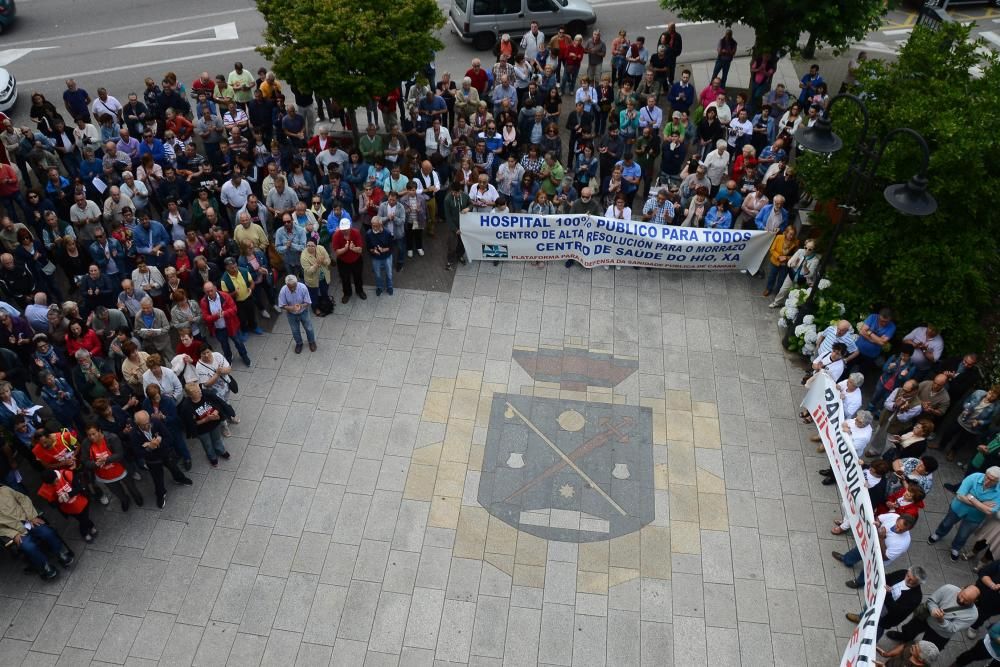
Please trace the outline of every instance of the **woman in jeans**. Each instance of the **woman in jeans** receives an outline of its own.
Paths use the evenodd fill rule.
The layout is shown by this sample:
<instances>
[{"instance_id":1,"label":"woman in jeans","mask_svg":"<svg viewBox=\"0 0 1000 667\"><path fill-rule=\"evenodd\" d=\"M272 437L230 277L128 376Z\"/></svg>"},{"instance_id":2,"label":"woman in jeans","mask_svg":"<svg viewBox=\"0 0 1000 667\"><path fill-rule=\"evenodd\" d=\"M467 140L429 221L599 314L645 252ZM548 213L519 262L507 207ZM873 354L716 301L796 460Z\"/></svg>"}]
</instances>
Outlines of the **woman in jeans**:
<instances>
[{"instance_id":1,"label":"woman in jeans","mask_svg":"<svg viewBox=\"0 0 1000 667\"><path fill-rule=\"evenodd\" d=\"M201 443L212 467L218 467L218 458L229 459L230 455L223 442L222 427L224 421L236 414L231 406L212 392L203 392L197 383L189 383L185 388L186 397L177 408L185 427L186 433L189 437L197 437Z\"/></svg>"}]
</instances>

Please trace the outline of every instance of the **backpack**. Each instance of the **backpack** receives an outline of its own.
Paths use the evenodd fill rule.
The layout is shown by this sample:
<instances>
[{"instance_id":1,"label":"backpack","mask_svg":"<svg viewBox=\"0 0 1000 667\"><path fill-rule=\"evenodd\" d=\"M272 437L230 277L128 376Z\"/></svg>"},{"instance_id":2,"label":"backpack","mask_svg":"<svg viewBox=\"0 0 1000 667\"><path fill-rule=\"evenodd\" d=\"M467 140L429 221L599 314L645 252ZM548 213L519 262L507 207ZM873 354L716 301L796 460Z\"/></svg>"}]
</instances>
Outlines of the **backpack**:
<instances>
[{"instance_id":1,"label":"backpack","mask_svg":"<svg viewBox=\"0 0 1000 667\"><path fill-rule=\"evenodd\" d=\"M318 316L324 317L333 313L334 309L334 303L332 299L329 295L324 294L319 297L316 307Z\"/></svg>"}]
</instances>

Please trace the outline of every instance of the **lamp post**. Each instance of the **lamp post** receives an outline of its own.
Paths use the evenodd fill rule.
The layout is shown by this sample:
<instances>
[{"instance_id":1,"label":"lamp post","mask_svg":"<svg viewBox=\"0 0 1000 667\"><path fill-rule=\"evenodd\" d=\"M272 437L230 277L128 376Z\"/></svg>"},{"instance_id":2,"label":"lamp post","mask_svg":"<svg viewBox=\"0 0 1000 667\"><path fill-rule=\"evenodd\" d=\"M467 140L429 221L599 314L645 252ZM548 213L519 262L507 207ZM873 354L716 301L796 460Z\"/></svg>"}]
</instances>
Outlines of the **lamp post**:
<instances>
[{"instance_id":1,"label":"lamp post","mask_svg":"<svg viewBox=\"0 0 1000 667\"><path fill-rule=\"evenodd\" d=\"M937 208L937 202L927 190L926 172L929 164L930 150L924 138L917 132L909 128L895 128L880 138L869 138L869 115L866 105L859 97L849 94L839 94L834 97L812 127L800 126L793 139L807 151L828 155L835 153L843 147L843 141L832 129L831 109L841 100L850 100L861 110L863 121L861 135L856 144L848 167L847 196L839 206L845 210L848 217L857 215L858 202L874 179L887 146L898 137L910 137L918 143L923 153L919 171L906 182L891 184L883 190L884 199L895 209L904 215L925 216L933 214ZM819 281L823 278L839 236L846 223L843 219L835 225L826 251L822 256L812 283L813 288L804 304L799 309L795 321L788 327L785 337L785 348L805 315L815 313Z\"/></svg>"}]
</instances>

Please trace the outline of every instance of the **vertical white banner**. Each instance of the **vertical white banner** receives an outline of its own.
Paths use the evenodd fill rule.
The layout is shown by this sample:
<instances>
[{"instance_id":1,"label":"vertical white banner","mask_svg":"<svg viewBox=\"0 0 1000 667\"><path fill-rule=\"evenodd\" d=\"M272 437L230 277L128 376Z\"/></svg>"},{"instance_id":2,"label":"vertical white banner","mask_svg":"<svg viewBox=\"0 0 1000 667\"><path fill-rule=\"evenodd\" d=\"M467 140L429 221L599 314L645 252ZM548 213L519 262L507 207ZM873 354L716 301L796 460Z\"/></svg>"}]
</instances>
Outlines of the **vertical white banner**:
<instances>
[{"instance_id":1,"label":"vertical white banner","mask_svg":"<svg viewBox=\"0 0 1000 667\"><path fill-rule=\"evenodd\" d=\"M851 436L843 431L844 411L837 386L825 373L816 377L802 403L802 407L811 415L828 456L850 527L861 556L864 573L864 610L858 625L850 638L842 658L841 667L873 666L876 654L876 632L885 596L885 575L875 517L861 467L857 458Z\"/></svg>"}]
</instances>

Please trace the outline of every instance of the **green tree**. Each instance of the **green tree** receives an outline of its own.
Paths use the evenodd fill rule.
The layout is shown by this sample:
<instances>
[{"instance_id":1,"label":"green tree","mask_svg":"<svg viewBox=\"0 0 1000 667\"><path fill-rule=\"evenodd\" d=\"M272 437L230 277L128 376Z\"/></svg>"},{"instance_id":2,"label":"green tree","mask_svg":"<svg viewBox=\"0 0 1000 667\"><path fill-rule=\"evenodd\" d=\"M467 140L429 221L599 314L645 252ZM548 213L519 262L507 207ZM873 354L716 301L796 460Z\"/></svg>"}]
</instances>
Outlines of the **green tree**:
<instances>
[{"instance_id":1,"label":"green tree","mask_svg":"<svg viewBox=\"0 0 1000 667\"><path fill-rule=\"evenodd\" d=\"M905 217L890 207L881 194L888 182L904 182L919 169L922 155L916 143L903 136L889 143L874 180L863 189L858 205L859 214L842 233L833 257L830 275L833 296L845 302L849 318L866 314L875 303L894 307L901 330L930 321L943 328L950 351L982 348L988 315L998 312L997 280L1000 221L995 204L994 163L1000 144L991 113L975 113L970 110L1000 108L1000 65L995 54L984 55L968 42L970 28L952 22L936 32L918 26L894 63L869 61L858 78L857 93L864 98L871 117L870 137L882 137L898 126L920 131L930 146L929 189L939 203L937 213L927 217ZM860 114L844 99L831 107L834 131L844 139L844 148L831 157L803 153L798 162L799 173L808 190L819 200L843 199L852 149L861 133ZM946 105L958 100L963 107L950 113ZM972 68L981 68L974 77L969 75Z\"/></svg>"},{"instance_id":2,"label":"green tree","mask_svg":"<svg viewBox=\"0 0 1000 667\"><path fill-rule=\"evenodd\" d=\"M675 12L688 21L711 21L727 25L742 24L754 29L756 36L754 53L768 52L775 53L798 52L801 32L809 32L809 47L827 45L836 50L845 50L853 42L863 39L867 33L880 27L886 8L884 0L838 0L834 1L796 0L659 0L664 9Z\"/></svg>"},{"instance_id":3,"label":"green tree","mask_svg":"<svg viewBox=\"0 0 1000 667\"><path fill-rule=\"evenodd\" d=\"M321 97L332 98L349 110L363 106L373 97L387 94L404 81L423 71L433 58L433 52L444 48L433 32L444 25L444 17L434 0L257 0L258 9L265 19L264 44L256 50L270 60L277 75L299 89L312 91Z\"/></svg>"}]
</instances>

